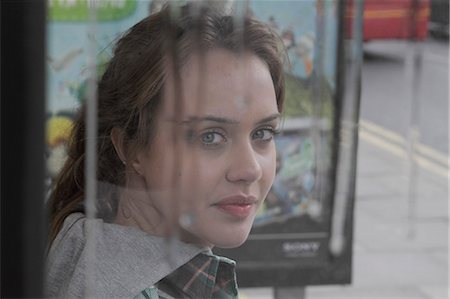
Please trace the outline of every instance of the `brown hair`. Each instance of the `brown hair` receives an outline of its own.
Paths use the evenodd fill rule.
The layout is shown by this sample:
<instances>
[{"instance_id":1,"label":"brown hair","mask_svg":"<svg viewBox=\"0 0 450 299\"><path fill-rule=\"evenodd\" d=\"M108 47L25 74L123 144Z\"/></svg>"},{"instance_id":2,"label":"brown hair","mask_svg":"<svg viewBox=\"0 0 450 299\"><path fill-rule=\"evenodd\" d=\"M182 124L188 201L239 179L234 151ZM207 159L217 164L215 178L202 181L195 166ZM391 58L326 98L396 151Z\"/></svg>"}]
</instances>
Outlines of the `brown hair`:
<instances>
[{"instance_id":1,"label":"brown hair","mask_svg":"<svg viewBox=\"0 0 450 299\"><path fill-rule=\"evenodd\" d=\"M147 146L149 142L154 114L161 101L165 75L164 58L170 49L176 49L176 55L182 64L199 44L204 49L222 48L235 52L245 50L256 55L267 64L275 89L278 111L282 111L284 96L284 83L282 53L279 38L264 24L248 16L244 17L242 26L238 26L232 17L204 7L198 17L194 17L189 6L185 6L179 11L180 15L175 22L171 18L170 7L166 7L160 12L147 17L132 27L117 43L113 55L98 85L98 107L97 178L99 182L120 186L124 184L125 176L125 168L116 153L110 137L112 128L120 128L124 133L124 145L136 149ZM83 104L75 124L68 150L68 157L56 181L49 201L50 227L49 240L53 241L60 229L65 218L71 213L84 210L85 187L84 182L85 144L85 107ZM113 192L99 189L98 196L114 215L117 208L117 197ZM192 45L194 37L197 45Z\"/></svg>"}]
</instances>

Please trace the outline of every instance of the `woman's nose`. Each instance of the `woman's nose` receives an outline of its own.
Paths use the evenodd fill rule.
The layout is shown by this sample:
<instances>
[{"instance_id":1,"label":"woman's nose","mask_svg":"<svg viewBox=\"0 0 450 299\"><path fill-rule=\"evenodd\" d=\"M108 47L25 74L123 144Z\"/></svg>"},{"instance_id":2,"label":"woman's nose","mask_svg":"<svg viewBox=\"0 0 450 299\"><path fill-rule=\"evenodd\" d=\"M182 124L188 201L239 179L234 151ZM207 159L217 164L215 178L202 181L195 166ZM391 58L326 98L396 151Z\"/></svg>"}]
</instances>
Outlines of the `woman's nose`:
<instances>
[{"instance_id":1,"label":"woman's nose","mask_svg":"<svg viewBox=\"0 0 450 299\"><path fill-rule=\"evenodd\" d=\"M254 149L251 144L247 144L236 148L231 158L226 177L228 181L233 182L251 183L257 181L261 178L262 174L262 169L258 154Z\"/></svg>"}]
</instances>

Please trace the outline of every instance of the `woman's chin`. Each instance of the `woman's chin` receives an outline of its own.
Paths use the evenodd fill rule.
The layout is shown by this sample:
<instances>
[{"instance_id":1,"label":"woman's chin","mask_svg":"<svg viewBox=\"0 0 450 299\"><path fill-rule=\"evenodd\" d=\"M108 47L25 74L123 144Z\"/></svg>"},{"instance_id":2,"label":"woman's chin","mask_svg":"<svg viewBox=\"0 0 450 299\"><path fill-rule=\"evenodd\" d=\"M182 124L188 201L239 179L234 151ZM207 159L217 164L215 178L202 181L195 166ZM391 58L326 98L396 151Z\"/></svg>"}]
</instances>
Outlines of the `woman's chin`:
<instances>
[{"instance_id":1,"label":"woman's chin","mask_svg":"<svg viewBox=\"0 0 450 299\"><path fill-rule=\"evenodd\" d=\"M229 249L236 248L242 245L246 240L246 239L240 242L232 243L217 244L215 247L223 249Z\"/></svg>"},{"instance_id":2,"label":"woman's chin","mask_svg":"<svg viewBox=\"0 0 450 299\"><path fill-rule=\"evenodd\" d=\"M247 239L249 234L249 230L245 232L239 232L241 233L236 232L235 234L231 235L222 234L218 233L210 242L214 244L215 247L227 249L234 248L241 246ZM219 237L222 236L221 238L216 238Z\"/></svg>"},{"instance_id":3,"label":"woman's chin","mask_svg":"<svg viewBox=\"0 0 450 299\"><path fill-rule=\"evenodd\" d=\"M231 248L235 248L241 246L246 240L249 234L249 230L245 229L247 230L241 231L237 230L233 232L228 231L226 232L218 232L212 235L208 234L204 235L201 238L197 232L197 234L191 230L189 231L183 230L185 231L181 234L181 238L184 242L196 244L200 246L205 246L211 248L215 247L227 249Z\"/></svg>"}]
</instances>

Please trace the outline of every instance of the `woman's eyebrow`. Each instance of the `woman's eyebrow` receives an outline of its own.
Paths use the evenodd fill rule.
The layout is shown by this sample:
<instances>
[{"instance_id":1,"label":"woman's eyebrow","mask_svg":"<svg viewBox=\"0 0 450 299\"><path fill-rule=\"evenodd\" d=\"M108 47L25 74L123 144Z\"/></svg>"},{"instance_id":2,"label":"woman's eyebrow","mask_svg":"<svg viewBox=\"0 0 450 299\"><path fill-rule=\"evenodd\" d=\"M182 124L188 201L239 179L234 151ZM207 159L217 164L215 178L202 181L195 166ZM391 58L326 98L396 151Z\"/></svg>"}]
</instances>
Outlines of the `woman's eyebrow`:
<instances>
[{"instance_id":1,"label":"woman's eyebrow","mask_svg":"<svg viewBox=\"0 0 450 299\"><path fill-rule=\"evenodd\" d=\"M273 114L258 121L257 124L267 123L272 121L274 120L281 119L281 115L280 113L277 113Z\"/></svg>"},{"instance_id":2,"label":"woman's eyebrow","mask_svg":"<svg viewBox=\"0 0 450 299\"><path fill-rule=\"evenodd\" d=\"M205 115L207 116L191 116L187 118L181 122L182 125L196 123L206 121L211 122L215 122L225 124L239 124L240 122L236 120L229 118L215 116L209 115ZM271 115L270 115L256 122L256 124L258 124L267 123L281 118L281 114L280 113L276 113Z\"/></svg>"},{"instance_id":3,"label":"woman's eyebrow","mask_svg":"<svg viewBox=\"0 0 450 299\"><path fill-rule=\"evenodd\" d=\"M187 124L205 121L215 122L219 123L228 124L239 124L239 121L228 118L207 115L205 116L193 116L189 117L181 122L181 124Z\"/></svg>"}]
</instances>

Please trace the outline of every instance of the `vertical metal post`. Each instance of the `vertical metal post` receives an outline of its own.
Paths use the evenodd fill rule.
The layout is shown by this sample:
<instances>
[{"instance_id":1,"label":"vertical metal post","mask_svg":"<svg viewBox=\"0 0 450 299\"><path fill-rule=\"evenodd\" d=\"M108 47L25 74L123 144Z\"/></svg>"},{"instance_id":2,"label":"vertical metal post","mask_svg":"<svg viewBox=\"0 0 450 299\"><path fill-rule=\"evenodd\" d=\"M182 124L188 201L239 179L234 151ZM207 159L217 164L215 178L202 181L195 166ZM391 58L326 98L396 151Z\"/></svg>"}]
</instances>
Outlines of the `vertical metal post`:
<instances>
[{"instance_id":1,"label":"vertical metal post","mask_svg":"<svg viewBox=\"0 0 450 299\"><path fill-rule=\"evenodd\" d=\"M407 141L407 148L408 158L407 165L408 187L407 191L408 207L408 223L409 221L408 234L408 238L414 238L416 233L415 223L417 216L417 165L415 157L417 146L420 138L419 125L419 105L418 88L421 70L422 60L422 48L417 39L417 15L419 7L418 0L413 0L410 9L409 36L408 49L405 64L405 75L407 82L407 86L410 86L409 91L410 104L409 107L409 117Z\"/></svg>"},{"instance_id":2,"label":"vertical metal post","mask_svg":"<svg viewBox=\"0 0 450 299\"><path fill-rule=\"evenodd\" d=\"M96 231L92 221L96 218L97 214L96 201L97 203L97 155L98 123L97 90L96 52L95 43L90 39L88 46L87 64L89 73L87 87L86 110L86 131L85 135L86 139L86 145L85 152L86 158L84 167L86 191L84 202L87 220L86 227L86 246L88 254L87 259L86 274L85 278L86 282L86 298L95 297L96 281L96 269L95 265L96 257ZM95 39L96 33L97 9L95 0L88 0L89 10L89 19L88 34Z\"/></svg>"},{"instance_id":3,"label":"vertical metal post","mask_svg":"<svg viewBox=\"0 0 450 299\"><path fill-rule=\"evenodd\" d=\"M355 0L353 3L353 9L352 38L350 41L349 53L341 53L341 56L349 54L346 60L350 62L349 74L345 87L340 96L344 99L340 103L340 116L338 120L340 129L339 134L339 139L338 162L336 168L335 182L334 209L332 217L330 244L330 251L334 256L338 256L343 253L346 242L345 229L346 213L348 204L354 196L356 171L355 154L357 150L357 123L359 116L359 107L361 88L362 50L363 24L363 14L364 4L363 0ZM344 76L346 66L342 63L343 69L337 71L342 76Z\"/></svg>"},{"instance_id":4,"label":"vertical metal post","mask_svg":"<svg viewBox=\"0 0 450 299\"><path fill-rule=\"evenodd\" d=\"M314 68L311 93L312 97L312 121L311 136L314 149L315 182L314 187L314 196L323 205L324 193L324 178L326 175L326 166L324 162L324 150L322 144L322 134L320 124L323 111L324 83L324 45L326 32L325 31L325 0L316 0L317 13L316 20L316 32L314 64Z\"/></svg>"},{"instance_id":5,"label":"vertical metal post","mask_svg":"<svg viewBox=\"0 0 450 299\"><path fill-rule=\"evenodd\" d=\"M44 0L32 1L1 1L0 11L1 33L1 118L1 235L1 298L36 298L42 296L43 276L43 264L45 247L44 196L44 149L45 93L45 46L46 6Z\"/></svg>"}]
</instances>

